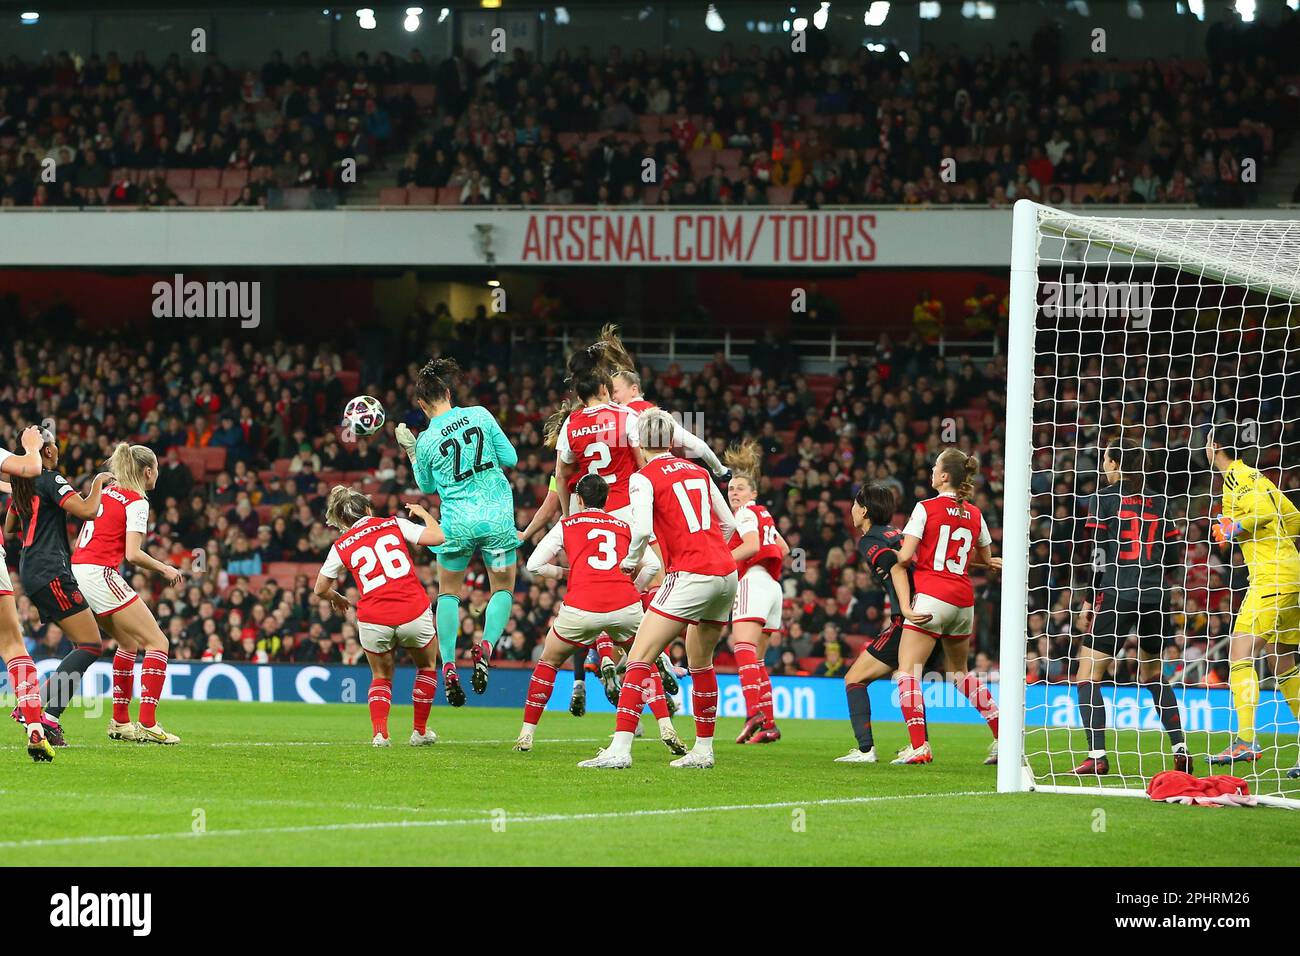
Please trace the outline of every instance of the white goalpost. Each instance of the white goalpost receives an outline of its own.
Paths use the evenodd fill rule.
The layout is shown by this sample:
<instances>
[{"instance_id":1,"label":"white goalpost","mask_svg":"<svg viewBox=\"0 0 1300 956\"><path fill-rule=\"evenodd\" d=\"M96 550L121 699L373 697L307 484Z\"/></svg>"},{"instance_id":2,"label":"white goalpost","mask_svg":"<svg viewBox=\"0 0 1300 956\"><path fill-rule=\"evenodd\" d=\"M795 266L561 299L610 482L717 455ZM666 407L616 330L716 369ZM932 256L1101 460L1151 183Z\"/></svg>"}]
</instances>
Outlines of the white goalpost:
<instances>
[{"instance_id":1,"label":"white goalpost","mask_svg":"<svg viewBox=\"0 0 1300 956\"><path fill-rule=\"evenodd\" d=\"M1232 743L1243 718L1227 682L1230 665L1243 659L1230 638L1249 582L1239 543L1213 543L1209 527L1222 508L1225 476L1204 454L1212 425L1234 424L1238 440L1234 455L1300 506L1300 220L1159 218L1077 215L1021 199L1014 207L1011 257L1000 655L998 790L1140 796L1154 774L1174 767L1167 727L1178 724L1197 775L1228 773L1245 778L1261 802L1300 810L1300 750L1295 687L1276 657L1248 653L1259 690L1253 713L1259 760L1218 766L1207 761ZM1102 776L1074 772L1089 752L1074 682L1087 622L1078 612L1106 561L1084 527L1090 511L1109 490L1100 472L1104 447L1120 437L1140 444L1175 541L1177 559L1161 566L1160 594L1143 585L1142 604L1161 607L1164 641L1122 624L1116 636L1116 657L1100 684L1109 772ZM1138 682L1138 638L1145 638L1148 678L1153 667L1177 699L1178 720L1158 710L1152 685ZM1277 538L1296 540L1279 501ZM1150 521L1132 523L1132 548L1148 547L1142 538Z\"/></svg>"}]
</instances>

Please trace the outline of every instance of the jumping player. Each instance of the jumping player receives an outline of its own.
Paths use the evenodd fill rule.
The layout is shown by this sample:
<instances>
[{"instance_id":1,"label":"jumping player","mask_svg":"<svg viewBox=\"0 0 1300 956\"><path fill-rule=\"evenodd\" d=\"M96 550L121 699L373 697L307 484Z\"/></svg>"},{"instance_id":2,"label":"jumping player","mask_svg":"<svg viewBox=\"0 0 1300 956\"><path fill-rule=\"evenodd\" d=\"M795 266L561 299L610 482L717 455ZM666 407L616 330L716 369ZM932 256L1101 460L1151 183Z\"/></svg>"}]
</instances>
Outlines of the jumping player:
<instances>
[{"instance_id":1,"label":"jumping player","mask_svg":"<svg viewBox=\"0 0 1300 956\"><path fill-rule=\"evenodd\" d=\"M737 565L738 585L731 616L732 645L746 706L747 719L735 743L769 743L780 739L780 733L775 724L770 677L763 660L769 635L780 632L784 596L780 583L784 558L790 551L766 507L757 502L758 483L761 452L757 443L751 440L729 448L724 455L725 464L733 475L728 485L728 501L733 510L736 524L735 534L728 543Z\"/></svg>"},{"instance_id":2,"label":"jumping player","mask_svg":"<svg viewBox=\"0 0 1300 956\"><path fill-rule=\"evenodd\" d=\"M675 424L669 414L655 408L639 417L637 429L644 466L631 478L630 491L633 513L631 546L624 567L636 567L654 531L663 552L667 573L636 633L620 695L614 736L610 746L578 766L614 770L631 766L632 737L652 681L653 661L691 624L699 625L687 634L687 653L692 679L692 704L697 737L691 750L670 764L681 768L710 768L714 765L713 734L719 696L712 656L734 599L737 585L735 562L726 544L736 526L727 502L706 469L670 453Z\"/></svg>"},{"instance_id":3,"label":"jumping player","mask_svg":"<svg viewBox=\"0 0 1300 956\"><path fill-rule=\"evenodd\" d=\"M36 763L53 760L54 751L46 736L36 667L24 643L2 540L0 538L0 654L5 662L12 690L17 698L17 712L26 732L28 753ZM0 448L0 474L20 479L33 479L40 474L42 466L40 454L42 443L40 428L33 426L24 430L20 438L23 454L19 455Z\"/></svg>"},{"instance_id":4,"label":"jumping player","mask_svg":"<svg viewBox=\"0 0 1300 956\"><path fill-rule=\"evenodd\" d=\"M990 556L991 537L981 513L970 501L979 460L952 447L938 454L930 479L937 496L918 502L905 527L897 561L891 572L905 621L900 643L898 679L900 704L907 726L910 743L892 763L899 764L929 764L933 758L926 729L920 674L937 641L943 648L948 676L986 719L994 738L986 763L996 763L998 722L998 710L981 678L967 670L974 619L974 589L969 577L969 565L978 563L999 571L1002 562ZM914 605L904 600L906 569L915 557L913 576L916 594Z\"/></svg>"},{"instance_id":5,"label":"jumping player","mask_svg":"<svg viewBox=\"0 0 1300 956\"><path fill-rule=\"evenodd\" d=\"M59 461L59 449L52 432L42 430L40 456L43 467L36 477L14 476L11 481L12 496L4 527L5 535L21 533L20 578L25 592L37 609L42 623L56 623L75 645L44 684L46 738L53 746L62 746L65 742L59 719L75 695L85 670L98 658L103 648L95 618L72 573L66 514L83 521L92 518L99 510L103 488L114 478L108 471L95 476L87 496L80 496L62 475L53 470ZM17 709L13 715L16 720L22 717Z\"/></svg>"},{"instance_id":6,"label":"jumping player","mask_svg":"<svg viewBox=\"0 0 1300 956\"><path fill-rule=\"evenodd\" d=\"M164 686L170 645L146 604L118 571L124 562L161 576L173 587L183 580L183 572L150 556L142 547L149 527L149 503L144 494L154 488L159 474L156 455L146 446L118 443L107 464L116 482L102 491L100 505L94 516L83 524L71 561L72 572L102 631L118 643L113 662L113 711L108 728L109 739L170 745L179 743L181 738L158 725L155 711ZM136 656L143 649L139 724L130 719Z\"/></svg>"},{"instance_id":7,"label":"jumping player","mask_svg":"<svg viewBox=\"0 0 1300 956\"><path fill-rule=\"evenodd\" d=\"M527 561L529 572L558 579L565 571L553 561L563 551L569 559L569 580L563 604L559 608L530 681L521 731L513 749L520 752L532 750L535 730L553 689L555 675L568 657L577 654L584 658L602 634L624 649L631 644L644 615L638 591L621 568L627 558L633 534L629 524L604 510L610 487L600 475L588 473L576 483L577 510L553 527ZM683 755L687 750L674 729L657 671L649 670L652 689L648 704L658 721L661 739L674 754Z\"/></svg>"},{"instance_id":8,"label":"jumping player","mask_svg":"<svg viewBox=\"0 0 1300 956\"><path fill-rule=\"evenodd\" d=\"M397 427L397 439L411 459L417 484L423 493L440 495L440 517L445 539L437 548L439 589L436 616L446 695L451 706L462 706L466 700L455 665L460 625L460 595L470 560L476 551L482 555L492 591L485 612L482 639L474 644L472 686L479 695L486 691L491 654L509 619L516 573L517 534L512 489L503 469L517 465L517 455L494 416L481 405L463 408L452 406L452 389L460 369L452 359L444 358L428 362L420 371L415 386L415 400L430 422L417 439L403 423Z\"/></svg>"},{"instance_id":9,"label":"jumping player","mask_svg":"<svg viewBox=\"0 0 1300 956\"><path fill-rule=\"evenodd\" d=\"M1165 586L1166 569L1181 566L1180 531L1168 520L1165 497L1150 490L1147 454L1136 442L1121 439L1108 444L1101 460L1105 487L1092 499L1085 528L1091 532L1095 577L1092 601L1083 603L1083 621L1089 624L1079 650L1079 664L1075 679L1081 720L1088 740L1088 757L1072 772L1083 775L1106 775L1110 770L1105 748L1106 715L1100 688L1122 642L1133 632L1139 637L1138 680L1150 692L1172 748L1175 769L1188 774L1192 771L1177 704L1171 687L1163 681L1161 656L1168 631Z\"/></svg>"},{"instance_id":10,"label":"jumping player","mask_svg":"<svg viewBox=\"0 0 1300 956\"><path fill-rule=\"evenodd\" d=\"M1263 655L1276 678L1277 686L1294 715L1300 712L1300 669L1297 665L1297 647L1300 643L1300 556L1294 540L1300 532L1300 511L1267 477L1241 460L1237 425L1226 423L1215 426L1207 442L1206 453L1212 466L1223 475L1222 513L1211 526L1213 538L1221 544L1238 543L1249 572L1249 587L1233 625L1229 651L1229 684L1238 722L1234 741L1224 750L1208 759L1212 766L1258 760L1262 754L1254 723L1260 693L1257 660ZM1300 763L1287 776L1300 778Z\"/></svg>"},{"instance_id":11,"label":"jumping player","mask_svg":"<svg viewBox=\"0 0 1300 956\"><path fill-rule=\"evenodd\" d=\"M391 707L395 649L400 644L418 667L413 690L414 720L410 744L417 747L434 743L438 735L426 727L436 690L437 664L430 652L436 635L432 610L426 591L415 572L409 546L438 547L445 539L441 528L421 505L407 504L408 513L424 522L423 526L401 517L375 518L368 498L360 492L341 485L332 488L326 503L326 523L343 534L331 548L316 581L313 592L344 615L351 605L336 588L336 582L350 570L359 592L356 615L359 640L373 673L368 695L374 747L389 747L388 718Z\"/></svg>"}]
</instances>

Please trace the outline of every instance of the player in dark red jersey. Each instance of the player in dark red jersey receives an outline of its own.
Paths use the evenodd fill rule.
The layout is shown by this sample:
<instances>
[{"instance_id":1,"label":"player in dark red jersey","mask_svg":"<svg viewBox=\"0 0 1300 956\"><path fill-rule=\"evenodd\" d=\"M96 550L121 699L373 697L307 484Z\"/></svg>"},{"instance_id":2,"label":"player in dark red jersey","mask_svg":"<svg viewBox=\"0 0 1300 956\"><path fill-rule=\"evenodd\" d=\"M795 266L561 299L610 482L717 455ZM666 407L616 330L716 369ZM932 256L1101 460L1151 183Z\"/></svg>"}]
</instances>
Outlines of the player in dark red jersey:
<instances>
[{"instance_id":1,"label":"player in dark red jersey","mask_svg":"<svg viewBox=\"0 0 1300 956\"><path fill-rule=\"evenodd\" d=\"M673 767L708 768L714 765L713 734L718 698L713 653L734 600L737 582L734 559L726 543L736 528L734 518L726 501L708 471L693 462L673 456L670 451L675 424L668 414L655 408L639 418L637 429L644 465L632 478L630 491L633 511L632 542L624 567L636 567L654 531L662 550L667 573L636 633L621 691L613 741L594 758L578 765L583 767L617 769L630 766L633 734L646 698L653 688L653 661L691 624L699 625L687 634L687 653L692 679L692 704L696 727L696 742L689 752L671 763Z\"/></svg>"},{"instance_id":2,"label":"player in dark red jersey","mask_svg":"<svg viewBox=\"0 0 1300 956\"><path fill-rule=\"evenodd\" d=\"M587 474L576 485L577 509L553 527L530 557L527 567L533 574L560 579L565 572L554 560L563 552L569 561L568 586L563 601L549 630L540 658L533 672L526 699L523 725L513 749L520 752L532 750L535 730L551 694L558 669L575 653L584 657L602 634L621 648L630 646L644 616L639 593L622 568L630 550L632 529L625 521L604 510L610 486L598 474ZM674 754L683 755L687 750L674 730L658 673L651 669L650 678L654 687L648 703L659 724L661 739Z\"/></svg>"},{"instance_id":3,"label":"player in dark red jersey","mask_svg":"<svg viewBox=\"0 0 1300 956\"><path fill-rule=\"evenodd\" d=\"M906 572L896 581L893 571L903 539L902 533L890 524L898 503L894 491L888 484L872 482L859 489L851 509L852 523L863 534L858 543L858 550L867 568L886 594L891 611L891 618L876 638L868 642L845 675L845 688L850 720L857 743L857 747L835 761L846 763L877 763L871 720L871 706L868 688L873 681L889 678L898 668L901 636L905 620L899 611L902 603L911 599L910 590L900 595L899 589L911 585Z\"/></svg>"},{"instance_id":4,"label":"player in dark red jersey","mask_svg":"<svg viewBox=\"0 0 1300 956\"><path fill-rule=\"evenodd\" d=\"M28 751L33 760L39 762L53 760L53 750L44 730L37 670L22 638L21 627L3 545L0 538L0 655L4 659L10 680L10 686L17 699L17 712L26 732ZM20 438L23 454L19 455L0 448L0 476L31 480L41 473L41 430L34 426L24 430ZM9 493L13 488L6 482L0 480L0 492Z\"/></svg>"},{"instance_id":5,"label":"player in dark red jersey","mask_svg":"<svg viewBox=\"0 0 1300 956\"><path fill-rule=\"evenodd\" d=\"M85 670L98 658L103 648L96 620L71 571L67 516L87 521L99 510L102 490L114 477L107 472L96 475L86 496L80 496L62 475L53 470L59 461L59 447L52 432L43 431L40 453L43 468L35 478L12 477L12 496L4 527L5 534L21 534L20 579L25 593L38 610L42 623L56 623L75 645L44 684L42 695L45 702L45 735L53 746L63 746L64 738L59 719L76 693ZM16 709L12 716L20 721L21 714Z\"/></svg>"},{"instance_id":6,"label":"player in dark red jersey","mask_svg":"<svg viewBox=\"0 0 1300 956\"><path fill-rule=\"evenodd\" d=\"M439 525L423 507L413 503L406 506L411 515L423 521L423 526L402 517L374 517L369 499L363 493L341 485L332 488L326 503L326 523L343 534L331 548L315 583L314 592L344 615L352 605L336 588L337 581L350 571L359 592L356 611L359 639L373 673L368 695L374 747L389 747L388 718L391 706L395 647L404 647L418 669L413 690L414 719L411 746L434 744L438 736L426 726L436 690L436 630L429 597L416 573L409 546L438 547L446 539Z\"/></svg>"},{"instance_id":7,"label":"player in dark red jersey","mask_svg":"<svg viewBox=\"0 0 1300 956\"><path fill-rule=\"evenodd\" d=\"M908 728L910 743L893 764L928 764L933 758L926 732L920 673L937 640L943 647L948 675L987 721L994 738L986 763L996 763L998 716L996 705L980 677L967 669L974 617L974 592L968 569L973 563L1000 570L1001 561L991 557L991 538L981 512L969 502L979 461L952 447L939 454L930 477L937 496L918 503L904 528L904 540L893 572L905 625L901 637L898 678L900 705ZM916 600L904 601L902 581L911 562Z\"/></svg>"},{"instance_id":8,"label":"player in dark red jersey","mask_svg":"<svg viewBox=\"0 0 1300 956\"><path fill-rule=\"evenodd\" d=\"M1147 455L1143 447L1128 439L1109 443L1102 458L1102 472L1106 487L1091 500L1085 528L1091 533L1094 575L1092 602L1085 602L1081 616L1085 625L1075 680L1081 719L1088 741L1088 757L1072 772L1083 775L1104 775L1110 772L1105 746L1106 713L1100 687L1120 647L1130 634L1138 635L1138 682L1151 692L1160 720L1169 738L1176 771L1192 772L1175 694L1161 676L1161 656L1169 631L1165 578L1170 568L1182 567L1181 532L1166 516L1166 498L1150 489Z\"/></svg>"},{"instance_id":9,"label":"player in dark red jersey","mask_svg":"<svg viewBox=\"0 0 1300 956\"><path fill-rule=\"evenodd\" d=\"M102 631L118 643L113 662L113 710L108 729L109 739L170 745L180 743L180 738L162 728L156 720L156 708L164 686L170 645L149 608L119 572L124 562L162 576L174 587L184 578L181 570L152 558L143 547L149 524L149 503L144 494L154 488L159 473L156 455L146 446L119 443L108 462L116 482L102 491L100 506L94 516L83 524L71 562L73 574ZM136 655L144 650L141 674L141 699L138 724L130 719Z\"/></svg>"},{"instance_id":10,"label":"player in dark red jersey","mask_svg":"<svg viewBox=\"0 0 1300 956\"><path fill-rule=\"evenodd\" d=\"M757 443L751 440L732 446L724 455L725 463L733 475L728 485L728 501L733 510L736 526L735 533L728 543L737 565L738 585L731 616L731 641L746 706L747 720L736 742L769 743L780 739L774 716L770 678L763 660L769 636L781 631L784 596L780 583L785 556L790 550L765 506L757 501L761 452Z\"/></svg>"}]
</instances>

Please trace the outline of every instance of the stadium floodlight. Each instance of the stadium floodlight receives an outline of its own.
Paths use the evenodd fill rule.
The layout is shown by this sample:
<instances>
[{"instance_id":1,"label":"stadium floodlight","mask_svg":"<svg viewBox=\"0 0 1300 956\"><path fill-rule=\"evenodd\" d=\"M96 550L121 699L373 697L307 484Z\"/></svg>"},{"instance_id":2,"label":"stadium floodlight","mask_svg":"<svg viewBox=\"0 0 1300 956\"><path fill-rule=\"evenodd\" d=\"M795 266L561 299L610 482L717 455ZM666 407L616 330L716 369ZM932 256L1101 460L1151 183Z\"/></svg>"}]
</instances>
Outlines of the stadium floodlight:
<instances>
[{"instance_id":1,"label":"stadium floodlight","mask_svg":"<svg viewBox=\"0 0 1300 956\"><path fill-rule=\"evenodd\" d=\"M710 3L706 9L705 24L707 29L713 32L720 32L724 31L726 27L725 22L714 4Z\"/></svg>"},{"instance_id":2,"label":"stadium floodlight","mask_svg":"<svg viewBox=\"0 0 1300 956\"><path fill-rule=\"evenodd\" d=\"M370 8L361 8L356 10L355 14L358 20L358 24L361 29L370 30L375 29L377 25L374 10Z\"/></svg>"},{"instance_id":3,"label":"stadium floodlight","mask_svg":"<svg viewBox=\"0 0 1300 956\"><path fill-rule=\"evenodd\" d=\"M554 22L558 25L567 25L570 21L570 16L566 7L562 6L556 6L554 13Z\"/></svg>"},{"instance_id":4,"label":"stadium floodlight","mask_svg":"<svg viewBox=\"0 0 1300 956\"><path fill-rule=\"evenodd\" d=\"M29 11L20 13L20 22L24 25L33 25L38 23L40 16L39 12L33 11Z\"/></svg>"},{"instance_id":5,"label":"stadium floodlight","mask_svg":"<svg viewBox=\"0 0 1300 956\"><path fill-rule=\"evenodd\" d=\"M905 51L899 49L898 54L901 60L906 63L910 63L910 58L909 54Z\"/></svg>"},{"instance_id":6,"label":"stadium floodlight","mask_svg":"<svg viewBox=\"0 0 1300 956\"><path fill-rule=\"evenodd\" d=\"M807 31L809 20L805 17L796 17L792 22L792 27L795 32Z\"/></svg>"},{"instance_id":7,"label":"stadium floodlight","mask_svg":"<svg viewBox=\"0 0 1300 956\"><path fill-rule=\"evenodd\" d=\"M828 21L830 4L829 2L822 2L819 8L812 18L814 27L818 30L824 30Z\"/></svg>"},{"instance_id":8,"label":"stadium floodlight","mask_svg":"<svg viewBox=\"0 0 1300 956\"><path fill-rule=\"evenodd\" d=\"M963 17L967 19L974 19L991 20L996 18L996 5L990 0L965 0L962 5L961 12Z\"/></svg>"},{"instance_id":9,"label":"stadium floodlight","mask_svg":"<svg viewBox=\"0 0 1300 956\"><path fill-rule=\"evenodd\" d=\"M1290 778L1300 724L1288 700L1291 689L1262 690L1270 669L1262 655L1240 657L1226 624L1220 636L1191 622L1201 613L1232 613L1233 584L1226 600L1194 597L1221 587L1210 576L1231 567L1231 554L1211 547L1213 515L1224 507L1224 468L1241 468L1233 488L1294 469L1296 397L1280 383L1300 361L1300 338L1292 327L1300 308L1300 220L1157 218L1075 215L1022 199L1015 204L1012 231L1000 658L999 791L1142 796L1152 776L1173 766L1172 748L1184 731L1191 765L1202 767L1248 726L1262 751L1248 771L1212 764L1211 771L1248 776L1252 795L1262 803L1300 809L1300 779ZM1131 654L1110 678L1089 677L1071 688L1078 635L1099 634L1119 656L1137 626L1127 609L1137 606L1160 616L1141 625L1169 635L1147 654L1160 665L1153 682L1138 685ZM1141 446L1136 501L1099 475L1103 448L1122 437ZM1259 529L1291 508L1253 485L1250 503L1235 502ZM1100 631L1075 617L1083 593L1105 586L1112 618ZM1231 454L1207 461L1206 437L1229 421L1234 424ZM1099 741L1111 762L1102 772L1083 772ZM1099 515L1097 539L1112 544L1095 547L1082 516ZM1165 551L1165 540L1186 541L1187 558ZM1113 598L1119 587L1140 594L1126 607ZM1231 663L1238 694L1218 684ZM1048 628L1057 601L1066 614Z\"/></svg>"},{"instance_id":10,"label":"stadium floodlight","mask_svg":"<svg viewBox=\"0 0 1300 956\"><path fill-rule=\"evenodd\" d=\"M1257 4L1255 0L1236 0L1234 7L1236 11L1239 15L1243 23L1253 23L1255 20Z\"/></svg>"},{"instance_id":11,"label":"stadium floodlight","mask_svg":"<svg viewBox=\"0 0 1300 956\"><path fill-rule=\"evenodd\" d=\"M423 9L419 7L410 7L405 10L405 18L403 22L403 28L408 32L414 32L418 30L420 23L420 17L423 13Z\"/></svg>"},{"instance_id":12,"label":"stadium floodlight","mask_svg":"<svg viewBox=\"0 0 1300 956\"><path fill-rule=\"evenodd\" d=\"M1205 21L1206 12L1204 0L1187 0L1188 9L1198 21Z\"/></svg>"},{"instance_id":13,"label":"stadium floodlight","mask_svg":"<svg viewBox=\"0 0 1300 956\"><path fill-rule=\"evenodd\" d=\"M920 0L918 11L919 19L926 20L932 20L940 18L942 11L942 4L937 0Z\"/></svg>"},{"instance_id":14,"label":"stadium floodlight","mask_svg":"<svg viewBox=\"0 0 1300 956\"><path fill-rule=\"evenodd\" d=\"M450 8L445 7L440 9L439 16L437 22L438 24L442 24L451 14Z\"/></svg>"},{"instance_id":15,"label":"stadium floodlight","mask_svg":"<svg viewBox=\"0 0 1300 956\"><path fill-rule=\"evenodd\" d=\"M1128 0L1127 7L1127 13L1130 18L1135 19L1143 19L1145 12L1141 0Z\"/></svg>"},{"instance_id":16,"label":"stadium floodlight","mask_svg":"<svg viewBox=\"0 0 1300 956\"><path fill-rule=\"evenodd\" d=\"M873 0L864 13L864 24L869 27L878 27L883 25L888 16L890 8L890 3L885 0Z\"/></svg>"}]
</instances>

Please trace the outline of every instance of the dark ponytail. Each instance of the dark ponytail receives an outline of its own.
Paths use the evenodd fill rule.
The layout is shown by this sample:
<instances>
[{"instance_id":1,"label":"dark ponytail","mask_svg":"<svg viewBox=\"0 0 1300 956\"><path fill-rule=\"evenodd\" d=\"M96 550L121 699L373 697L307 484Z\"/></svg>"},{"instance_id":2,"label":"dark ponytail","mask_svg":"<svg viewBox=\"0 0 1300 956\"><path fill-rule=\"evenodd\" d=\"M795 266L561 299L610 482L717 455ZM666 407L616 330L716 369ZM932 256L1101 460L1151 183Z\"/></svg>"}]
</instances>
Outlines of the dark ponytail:
<instances>
[{"instance_id":1,"label":"dark ponytail","mask_svg":"<svg viewBox=\"0 0 1300 956\"><path fill-rule=\"evenodd\" d=\"M11 503L24 523L30 521L33 510L32 502L35 495L35 479L11 475L8 479L11 487ZM41 436L43 441L42 452L44 447L55 443L55 435L47 429L41 428Z\"/></svg>"},{"instance_id":2,"label":"dark ponytail","mask_svg":"<svg viewBox=\"0 0 1300 956\"><path fill-rule=\"evenodd\" d=\"M461 370L456 360L446 357L430 360L418 373L415 388L415 398L429 405L442 401L450 402L453 389Z\"/></svg>"},{"instance_id":3,"label":"dark ponytail","mask_svg":"<svg viewBox=\"0 0 1300 956\"><path fill-rule=\"evenodd\" d=\"M601 388L612 391L612 377L601 361L601 348L596 345L572 353L567 364L568 374L567 384L583 402L599 396Z\"/></svg>"}]
</instances>

